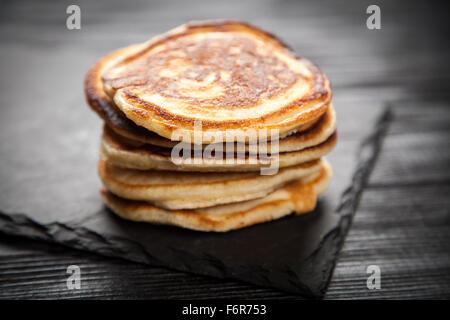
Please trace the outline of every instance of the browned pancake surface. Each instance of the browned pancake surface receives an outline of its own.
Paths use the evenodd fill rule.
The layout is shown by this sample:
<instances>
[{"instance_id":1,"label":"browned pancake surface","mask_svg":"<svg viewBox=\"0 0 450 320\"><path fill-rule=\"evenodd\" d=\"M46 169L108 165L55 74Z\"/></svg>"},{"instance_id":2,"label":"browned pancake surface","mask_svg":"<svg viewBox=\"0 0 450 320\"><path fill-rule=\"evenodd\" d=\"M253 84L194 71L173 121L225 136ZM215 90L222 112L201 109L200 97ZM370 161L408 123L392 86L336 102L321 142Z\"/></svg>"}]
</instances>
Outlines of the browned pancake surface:
<instances>
[{"instance_id":1,"label":"browned pancake surface","mask_svg":"<svg viewBox=\"0 0 450 320\"><path fill-rule=\"evenodd\" d=\"M195 121L202 121L203 131L232 129L243 135L248 128L263 129L279 129L281 136L296 130L303 130L322 114L327 109L331 96L329 82L319 69L306 60L298 58L286 46L273 36L256 28L240 22L210 22L185 25L150 41L141 50L125 52L120 62L114 63L103 73L104 89L114 100L119 109L133 122L170 139L174 130L181 129L184 134L191 135ZM203 143L209 143L208 138L204 138Z\"/></svg>"}]
</instances>

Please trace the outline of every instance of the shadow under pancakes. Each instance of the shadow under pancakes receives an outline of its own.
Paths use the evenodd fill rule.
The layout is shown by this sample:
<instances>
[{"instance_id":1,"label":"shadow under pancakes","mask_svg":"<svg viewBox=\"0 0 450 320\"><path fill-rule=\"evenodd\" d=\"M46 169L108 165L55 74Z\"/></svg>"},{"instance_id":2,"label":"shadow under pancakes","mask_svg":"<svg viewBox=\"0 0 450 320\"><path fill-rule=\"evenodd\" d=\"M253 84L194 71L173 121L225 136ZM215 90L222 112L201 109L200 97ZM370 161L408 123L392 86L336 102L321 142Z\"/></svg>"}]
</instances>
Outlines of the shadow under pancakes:
<instances>
[{"instance_id":1,"label":"shadow under pancakes","mask_svg":"<svg viewBox=\"0 0 450 320\"><path fill-rule=\"evenodd\" d=\"M299 216L292 214L277 220L223 233L193 231L177 227L130 221L121 218L105 207L94 226L87 227L105 234L114 234L114 236L126 239L137 244L141 244L142 250L149 252L152 257L159 257L164 265L171 267L184 269L182 261L192 261L196 259L203 269L208 267L203 262L219 259L223 264L236 265L249 265L264 264L273 266L299 263L305 259L313 252L318 249L324 236L338 224L339 216L334 210L335 205L331 204L325 194L319 198L316 210ZM141 257L138 261L144 262Z\"/></svg>"}]
</instances>

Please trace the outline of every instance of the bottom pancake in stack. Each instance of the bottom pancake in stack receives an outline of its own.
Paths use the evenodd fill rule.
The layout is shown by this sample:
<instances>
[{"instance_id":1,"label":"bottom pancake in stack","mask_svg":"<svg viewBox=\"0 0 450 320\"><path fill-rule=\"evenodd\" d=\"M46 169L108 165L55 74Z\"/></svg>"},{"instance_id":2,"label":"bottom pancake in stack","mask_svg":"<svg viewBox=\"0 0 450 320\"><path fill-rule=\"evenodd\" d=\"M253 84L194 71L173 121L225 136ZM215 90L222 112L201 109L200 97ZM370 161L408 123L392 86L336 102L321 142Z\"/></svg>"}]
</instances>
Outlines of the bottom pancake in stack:
<instances>
[{"instance_id":1,"label":"bottom pancake in stack","mask_svg":"<svg viewBox=\"0 0 450 320\"><path fill-rule=\"evenodd\" d=\"M102 193L105 203L110 209L123 218L135 221L172 225L195 230L223 232L277 219L293 212L299 214L311 211L315 208L317 196L326 190L331 176L331 168L325 160L317 160L280 170L276 175L266 176L244 173L225 174L217 173L199 173L147 171L119 168L100 159L99 170L102 181L109 190L103 188Z\"/></svg>"}]
</instances>

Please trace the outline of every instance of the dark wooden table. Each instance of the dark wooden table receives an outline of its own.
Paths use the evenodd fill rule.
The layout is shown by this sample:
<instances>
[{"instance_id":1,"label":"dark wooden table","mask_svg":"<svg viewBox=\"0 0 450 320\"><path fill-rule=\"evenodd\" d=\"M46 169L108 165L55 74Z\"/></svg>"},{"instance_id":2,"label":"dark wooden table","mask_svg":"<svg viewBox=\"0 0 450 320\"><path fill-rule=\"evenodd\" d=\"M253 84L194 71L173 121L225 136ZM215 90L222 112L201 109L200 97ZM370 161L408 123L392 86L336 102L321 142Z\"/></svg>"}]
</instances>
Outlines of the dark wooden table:
<instances>
[{"instance_id":1,"label":"dark wooden table","mask_svg":"<svg viewBox=\"0 0 450 320\"><path fill-rule=\"evenodd\" d=\"M2 2L0 25L0 61L3 73L0 82L0 103L5 96L16 94L20 100L19 89L39 99L49 93L45 85L39 82L39 61L48 57L55 59L55 68L72 63L65 58L75 51L83 65L89 66L92 56L98 57L117 47L146 39L187 21L197 19L228 18L247 20L279 34L301 55L309 58L319 64L332 81L335 99L342 105L346 103L372 104L374 108L391 107L388 131L373 172L365 189L329 286L326 298L450 298L450 85L448 4L437 2L418 1L399 3L378 0L381 11L382 30L367 30L366 23L368 1L201 1L160 1L90 1L20 1ZM98 256L88 253L35 241L0 235L0 298L229 298L302 298L271 289L257 287L236 281L220 280ZM77 31L66 30L66 7L73 3L80 5L82 12L82 29ZM68 290L66 284L68 265L79 265L82 271L82 287L78 290ZM381 271L381 290L369 290L366 285L368 265L378 265ZM81 95L83 68L62 90L75 96ZM36 77L22 75L23 65ZM0 104L0 115L12 111Z\"/></svg>"}]
</instances>

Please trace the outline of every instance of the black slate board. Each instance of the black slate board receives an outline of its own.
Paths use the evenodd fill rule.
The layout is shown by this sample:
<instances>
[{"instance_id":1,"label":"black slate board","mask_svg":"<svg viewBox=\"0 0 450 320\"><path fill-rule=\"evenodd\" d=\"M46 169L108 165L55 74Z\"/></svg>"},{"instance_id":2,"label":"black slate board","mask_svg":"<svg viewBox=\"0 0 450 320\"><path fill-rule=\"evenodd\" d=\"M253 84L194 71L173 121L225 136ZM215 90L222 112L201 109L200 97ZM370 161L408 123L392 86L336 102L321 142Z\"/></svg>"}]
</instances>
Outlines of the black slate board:
<instances>
[{"instance_id":1,"label":"black slate board","mask_svg":"<svg viewBox=\"0 0 450 320\"><path fill-rule=\"evenodd\" d=\"M0 232L50 241L108 256L120 257L134 261L163 266L179 270L223 278L234 278L264 286L269 286L311 297L319 297L324 294L339 249L346 233L360 193L375 158L386 121L386 114L375 124L380 108L354 106L353 115L358 121L356 126L353 119L342 119L342 132L338 146L328 159L337 168L329 190L321 199L315 212L301 216L292 216L276 221L222 234L196 232L172 227L130 222L118 218L104 207L98 192L100 185L95 170L97 151L96 127L85 125L81 120L88 107L80 106L71 110L72 118L49 123L47 116L51 116L54 110L51 106L42 106L40 114L33 118L21 118L20 128L31 128L29 132L18 132L14 137L16 144L12 146L8 140L11 136L2 133L0 146L2 191L0 195ZM1 132L11 134L18 125L1 119ZM364 143L356 160L355 153L362 137L370 135ZM59 136L56 141L47 138Z\"/></svg>"}]
</instances>

